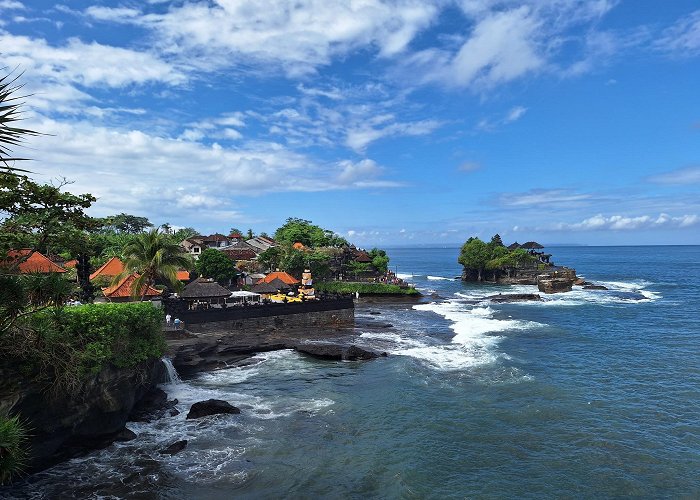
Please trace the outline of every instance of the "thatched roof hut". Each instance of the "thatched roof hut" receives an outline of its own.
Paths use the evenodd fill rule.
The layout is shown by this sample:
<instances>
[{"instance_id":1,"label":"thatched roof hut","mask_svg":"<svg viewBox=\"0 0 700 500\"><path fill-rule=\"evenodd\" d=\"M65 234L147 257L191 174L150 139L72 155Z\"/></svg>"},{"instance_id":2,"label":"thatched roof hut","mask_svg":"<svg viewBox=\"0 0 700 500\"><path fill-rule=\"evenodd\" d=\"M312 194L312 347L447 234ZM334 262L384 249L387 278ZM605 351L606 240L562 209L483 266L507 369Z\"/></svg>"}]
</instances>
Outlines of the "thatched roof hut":
<instances>
[{"instance_id":1,"label":"thatched roof hut","mask_svg":"<svg viewBox=\"0 0 700 500\"><path fill-rule=\"evenodd\" d=\"M521 246L519 243L515 242L513 243L506 248L511 251L522 247Z\"/></svg>"},{"instance_id":2,"label":"thatched roof hut","mask_svg":"<svg viewBox=\"0 0 700 500\"><path fill-rule=\"evenodd\" d=\"M217 283L215 281L200 277L185 286L184 289L180 295L181 298L191 300L219 299L228 297L231 292Z\"/></svg>"}]
</instances>

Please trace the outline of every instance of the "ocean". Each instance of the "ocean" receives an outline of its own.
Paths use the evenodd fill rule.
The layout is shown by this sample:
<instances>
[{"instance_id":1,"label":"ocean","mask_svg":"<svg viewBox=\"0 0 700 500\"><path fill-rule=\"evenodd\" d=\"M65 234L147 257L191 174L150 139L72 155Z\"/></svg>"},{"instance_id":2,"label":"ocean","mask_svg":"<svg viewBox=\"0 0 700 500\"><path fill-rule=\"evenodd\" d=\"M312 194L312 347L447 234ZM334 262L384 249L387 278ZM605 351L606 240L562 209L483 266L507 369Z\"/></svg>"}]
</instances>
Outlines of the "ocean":
<instances>
[{"instance_id":1,"label":"ocean","mask_svg":"<svg viewBox=\"0 0 700 500\"><path fill-rule=\"evenodd\" d=\"M181 415L148 423L128 424L140 437L51 468L0 494L23 498L398 498L687 497L700 497L700 246L656 247L559 247L548 249L557 263L573 267L588 280L609 287L608 291L580 290L545 297L545 302L491 304L481 299L493 293L534 293L537 287L464 284L459 279L458 248L390 248L391 267L427 295L422 304L359 304L356 316L392 324L387 328L357 329L357 344L389 353L388 357L366 362L324 362L288 350L257 355L248 366L201 374L184 382L164 385L171 398L178 398ZM224 399L241 408L241 415L195 421L184 420L191 403L208 398ZM186 450L170 458L157 451L180 439L190 440Z\"/></svg>"}]
</instances>

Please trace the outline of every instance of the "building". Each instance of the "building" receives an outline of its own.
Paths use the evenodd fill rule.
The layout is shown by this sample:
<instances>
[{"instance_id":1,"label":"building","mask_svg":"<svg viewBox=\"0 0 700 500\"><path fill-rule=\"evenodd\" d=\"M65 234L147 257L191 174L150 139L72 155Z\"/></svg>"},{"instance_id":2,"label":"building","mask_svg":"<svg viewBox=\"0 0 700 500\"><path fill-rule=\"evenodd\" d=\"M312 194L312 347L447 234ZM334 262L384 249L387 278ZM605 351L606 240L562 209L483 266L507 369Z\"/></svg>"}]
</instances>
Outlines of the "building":
<instances>
[{"instance_id":1,"label":"building","mask_svg":"<svg viewBox=\"0 0 700 500\"><path fill-rule=\"evenodd\" d=\"M101 289L106 300L113 302L127 302L140 299L143 294L145 299L152 299L160 296L162 292L150 286L143 286L137 293L133 293L135 280L141 276L137 273L133 273L123 278L115 285Z\"/></svg>"},{"instance_id":2,"label":"building","mask_svg":"<svg viewBox=\"0 0 700 500\"><path fill-rule=\"evenodd\" d=\"M219 249L231 245L231 240L227 237L220 233L216 233L203 238L204 245L208 248L214 248Z\"/></svg>"},{"instance_id":3,"label":"building","mask_svg":"<svg viewBox=\"0 0 700 500\"><path fill-rule=\"evenodd\" d=\"M189 310L198 310L207 309L213 306L221 307L221 305L226 303L226 299L230 296L231 292L217 283L213 280L200 277L185 286L181 294L179 295L181 299L187 301Z\"/></svg>"},{"instance_id":4,"label":"building","mask_svg":"<svg viewBox=\"0 0 700 500\"><path fill-rule=\"evenodd\" d=\"M266 283L270 283L277 279L288 285L295 285L301 282L292 276L285 272L280 271L276 271L266 275L263 279L259 280L257 284Z\"/></svg>"},{"instance_id":5,"label":"building","mask_svg":"<svg viewBox=\"0 0 700 500\"><path fill-rule=\"evenodd\" d=\"M123 273L125 269L124 263L117 257L112 257L99 268L90 275L90 280L93 280L97 278L105 278L109 280L113 279L117 276Z\"/></svg>"},{"instance_id":6,"label":"building","mask_svg":"<svg viewBox=\"0 0 700 500\"><path fill-rule=\"evenodd\" d=\"M193 236L182 241L180 244L185 250L188 253L196 260L198 259L202 252L206 247L204 243L204 237L200 236Z\"/></svg>"},{"instance_id":7,"label":"building","mask_svg":"<svg viewBox=\"0 0 700 500\"><path fill-rule=\"evenodd\" d=\"M29 249L22 249L20 250L13 250L8 252L7 258L4 262L5 266L12 267L18 260L27 259L19 263L18 269L20 273L24 274L35 273L65 273L67 270L61 267L39 252L37 251L33 252Z\"/></svg>"},{"instance_id":8,"label":"building","mask_svg":"<svg viewBox=\"0 0 700 500\"><path fill-rule=\"evenodd\" d=\"M255 249L256 253L259 254L273 247L277 246L277 243L273 239L263 236L258 236L251 239L246 240L246 243Z\"/></svg>"}]
</instances>

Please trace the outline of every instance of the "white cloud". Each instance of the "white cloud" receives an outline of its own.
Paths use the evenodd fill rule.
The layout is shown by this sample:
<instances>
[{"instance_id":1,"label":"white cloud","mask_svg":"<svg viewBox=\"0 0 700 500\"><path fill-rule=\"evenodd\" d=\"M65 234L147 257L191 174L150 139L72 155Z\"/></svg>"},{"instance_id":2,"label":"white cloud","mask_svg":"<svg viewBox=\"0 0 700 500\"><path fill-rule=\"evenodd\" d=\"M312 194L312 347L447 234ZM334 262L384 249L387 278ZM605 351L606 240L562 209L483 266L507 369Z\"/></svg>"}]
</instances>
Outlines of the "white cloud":
<instances>
[{"instance_id":1,"label":"white cloud","mask_svg":"<svg viewBox=\"0 0 700 500\"><path fill-rule=\"evenodd\" d=\"M52 46L46 40L16 35L0 31L0 61L10 67L20 67L33 79L42 78L46 82L62 84L74 83L87 86L123 87L127 85L157 82L173 85L184 83L187 78L168 63L151 54L118 47L103 45L95 42L85 43L76 38L71 38L62 46Z\"/></svg>"},{"instance_id":2,"label":"white cloud","mask_svg":"<svg viewBox=\"0 0 700 500\"><path fill-rule=\"evenodd\" d=\"M548 227L540 228L540 230L569 231L624 231L658 229L687 228L700 224L700 216L694 214L690 215L672 216L662 213L657 216L644 215L638 216L628 216L618 215L606 216L599 214L576 223L559 223Z\"/></svg>"},{"instance_id":3,"label":"white cloud","mask_svg":"<svg viewBox=\"0 0 700 500\"><path fill-rule=\"evenodd\" d=\"M43 180L62 174L76 182L69 188L75 192L89 192L101 199L94 208L105 213L128 210L146 214L158 213L171 214L181 208L204 213L216 208L229 214L231 200L242 195L253 196L277 192L320 191L369 187L392 187L398 184L380 179L383 169L372 160L367 159L356 163L345 161L330 165L320 163L309 156L292 151L282 145L271 142L247 142L240 147L226 148L216 143L208 145L192 140L184 140L133 129L112 128L85 121L59 121L39 116L27 125L48 135L32 138L29 144L35 151L36 166L34 170Z\"/></svg>"},{"instance_id":4,"label":"white cloud","mask_svg":"<svg viewBox=\"0 0 700 500\"><path fill-rule=\"evenodd\" d=\"M678 20L675 24L665 30L657 41L655 45L657 49L680 57L687 57L700 55L700 10L696 10L695 12Z\"/></svg>"},{"instance_id":5,"label":"white cloud","mask_svg":"<svg viewBox=\"0 0 700 500\"><path fill-rule=\"evenodd\" d=\"M522 106L516 106L510 110L508 114L503 121L506 123L510 123L514 122L518 120L527 112L527 108Z\"/></svg>"},{"instance_id":6,"label":"white cloud","mask_svg":"<svg viewBox=\"0 0 700 500\"><path fill-rule=\"evenodd\" d=\"M459 171L464 172L472 172L477 170L481 168L481 165L476 162L469 161L462 163L458 168Z\"/></svg>"},{"instance_id":7,"label":"white cloud","mask_svg":"<svg viewBox=\"0 0 700 500\"><path fill-rule=\"evenodd\" d=\"M26 8L25 7L21 2L13 0L0 0L0 10L23 10Z\"/></svg>"},{"instance_id":8,"label":"white cloud","mask_svg":"<svg viewBox=\"0 0 700 500\"><path fill-rule=\"evenodd\" d=\"M193 63L221 67L248 62L260 62L273 65L291 77L312 73L320 66L329 64L335 56L343 56L360 47L376 47L380 56L392 56L403 51L419 31L429 25L439 11L436 5L412 0L397 0L390 3L377 0L348 1L336 0L309 0L293 2L286 0L265 0L243 3L232 0L220 0L215 3L187 3L172 7L165 13L138 14L133 9L94 7L85 11L86 15L98 20L137 24L151 29L166 50L182 55Z\"/></svg>"},{"instance_id":9,"label":"white cloud","mask_svg":"<svg viewBox=\"0 0 700 500\"><path fill-rule=\"evenodd\" d=\"M526 208L531 207L571 206L580 204L592 200L592 195L577 193L562 189L554 189L550 190L544 189L533 189L524 193L511 193L499 195L498 203L505 206Z\"/></svg>"},{"instance_id":10,"label":"white cloud","mask_svg":"<svg viewBox=\"0 0 700 500\"><path fill-rule=\"evenodd\" d=\"M700 183L700 166L690 166L650 177L650 181L660 184L675 184L679 185L694 184Z\"/></svg>"},{"instance_id":11,"label":"white cloud","mask_svg":"<svg viewBox=\"0 0 700 500\"><path fill-rule=\"evenodd\" d=\"M396 122L383 126L374 127L371 123L368 123L347 131L346 145L357 151L364 151L369 144L383 137L398 136L417 136L430 134L443 123L436 120L421 120L421 121L401 123ZM393 119L392 115L386 115L377 120L375 116L375 121L382 123Z\"/></svg>"}]
</instances>

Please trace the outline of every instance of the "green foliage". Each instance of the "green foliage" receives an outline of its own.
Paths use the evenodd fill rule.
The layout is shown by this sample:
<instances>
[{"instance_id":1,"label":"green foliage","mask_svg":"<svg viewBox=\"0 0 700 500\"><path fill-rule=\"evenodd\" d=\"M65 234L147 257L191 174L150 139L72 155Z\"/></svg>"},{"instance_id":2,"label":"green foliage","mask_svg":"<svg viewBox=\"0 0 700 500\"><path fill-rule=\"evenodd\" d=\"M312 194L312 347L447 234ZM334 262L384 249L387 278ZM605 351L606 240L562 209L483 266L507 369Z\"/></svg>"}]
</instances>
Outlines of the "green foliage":
<instances>
[{"instance_id":1,"label":"green foliage","mask_svg":"<svg viewBox=\"0 0 700 500\"><path fill-rule=\"evenodd\" d=\"M131 234L141 233L146 229L154 225L146 218L123 213L119 214L110 216L101 219L103 231L107 232L111 232Z\"/></svg>"},{"instance_id":2,"label":"green foliage","mask_svg":"<svg viewBox=\"0 0 700 500\"><path fill-rule=\"evenodd\" d=\"M353 294L358 292L362 295L385 295L387 294L394 295L398 294L410 296L416 296L421 294L414 288L403 288L397 285L380 283L339 282L338 280L331 282L324 282L315 284L316 291L330 293L349 293Z\"/></svg>"},{"instance_id":3,"label":"green foliage","mask_svg":"<svg viewBox=\"0 0 700 500\"><path fill-rule=\"evenodd\" d=\"M535 257L529 255L527 251L523 249L517 249L510 251L504 246L499 235L497 233L488 244L477 238L473 237L468 239L466 243L462 246L458 262L463 265L466 269L471 269L476 271L478 276L478 280L482 281L484 270L501 270L507 268L513 268L535 260Z\"/></svg>"},{"instance_id":4,"label":"green foliage","mask_svg":"<svg viewBox=\"0 0 700 500\"><path fill-rule=\"evenodd\" d=\"M276 247L271 247L264 251L259 254L257 260L264 269L273 271L279 268L282 261L284 248L278 246Z\"/></svg>"},{"instance_id":5,"label":"green foliage","mask_svg":"<svg viewBox=\"0 0 700 500\"><path fill-rule=\"evenodd\" d=\"M328 247L339 247L347 244L347 241L333 232L322 228L311 223L311 221L298 218L288 218L283 226L277 229L274 238L278 243L287 243L292 244L296 242L300 242L304 245L311 248Z\"/></svg>"},{"instance_id":6,"label":"green foliage","mask_svg":"<svg viewBox=\"0 0 700 500\"><path fill-rule=\"evenodd\" d=\"M369 255L372 259L372 265L378 273L384 274L388 271L389 258L384 250L373 248L369 251Z\"/></svg>"},{"instance_id":7,"label":"green foliage","mask_svg":"<svg viewBox=\"0 0 700 500\"><path fill-rule=\"evenodd\" d=\"M0 77L0 169L11 175L18 173L27 171L10 166L9 162L27 160L23 158L12 157L12 147L21 145L25 137L39 135L39 133L33 130L16 127L15 123L21 119L21 109L23 96L17 95L23 85L16 83L21 74L12 77L11 74Z\"/></svg>"},{"instance_id":8,"label":"green foliage","mask_svg":"<svg viewBox=\"0 0 700 500\"><path fill-rule=\"evenodd\" d=\"M192 260L180 245L174 242L166 235L160 232L157 227L148 232L135 235L133 240L123 249L125 272L116 277L115 282L131 273L137 272L140 276L134 282L132 290L136 298L140 292L142 301L149 286L153 286L157 278L166 282L175 290L179 290L182 285L177 278L177 271L181 269L190 270L193 266Z\"/></svg>"},{"instance_id":9,"label":"green foliage","mask_svg":"<svg viewBox=\"0 0 700 500\"><path fill-rule=\"evenodd\" d=\"M47 309L32 316L30 320L32 328L38 334L34 348L26 351L25 356L30 363L35 364L45 362L45 358L51 358L55 355L68 356L70 363L66 364L64 358L61 364L52 366L58 377L67 377L72 380L81 378L87 374L96 374L108 364L121 368L129 368L134 367L145 361L162 357L166 347L162 331L163 312L148 303L125 303L121 304L109 303Z\"/></svg>"},{"instance_id":10,"label":"green foliage","mask_svg":"<svg viewBox=\"0 0 700 500\"><path fill-rule=\"evenodd\" d=\"M234 262L230 259L221 251L211 248L207 248L201 254L196 262L196 269L199 274L204 277L213 279L220 282L226 282L237 277L238 271Z\"/></svg>"},{"instance_id":11,"label":"green foliage","mask_svg":"<svg viewBox=\"0 0 700 500\"><path fill-rule=\"evenodd\" d=\"M9 249L30 248L46 252L48 244L61 244L72 238L78 232L95 227L95 220L83 213L96 199L89 194L77 195L62 191L63 183L57 186L37 184L25 176L4 173L0 173L0 212L2 219L0 223L0 254L5 254Z\"/></svg>"},{"instance_id":12,"label":"green foliage","mask_svg":"<svg viewBox=\"0 0 700 500\"><path fill-rule=\"evenodd\" d=\"M28 457L27 446L27 431L17 416L13 417L0 416L0 486L9 484L14 476L22 472L26 466Z\"/></svg>"}]
</instances>

